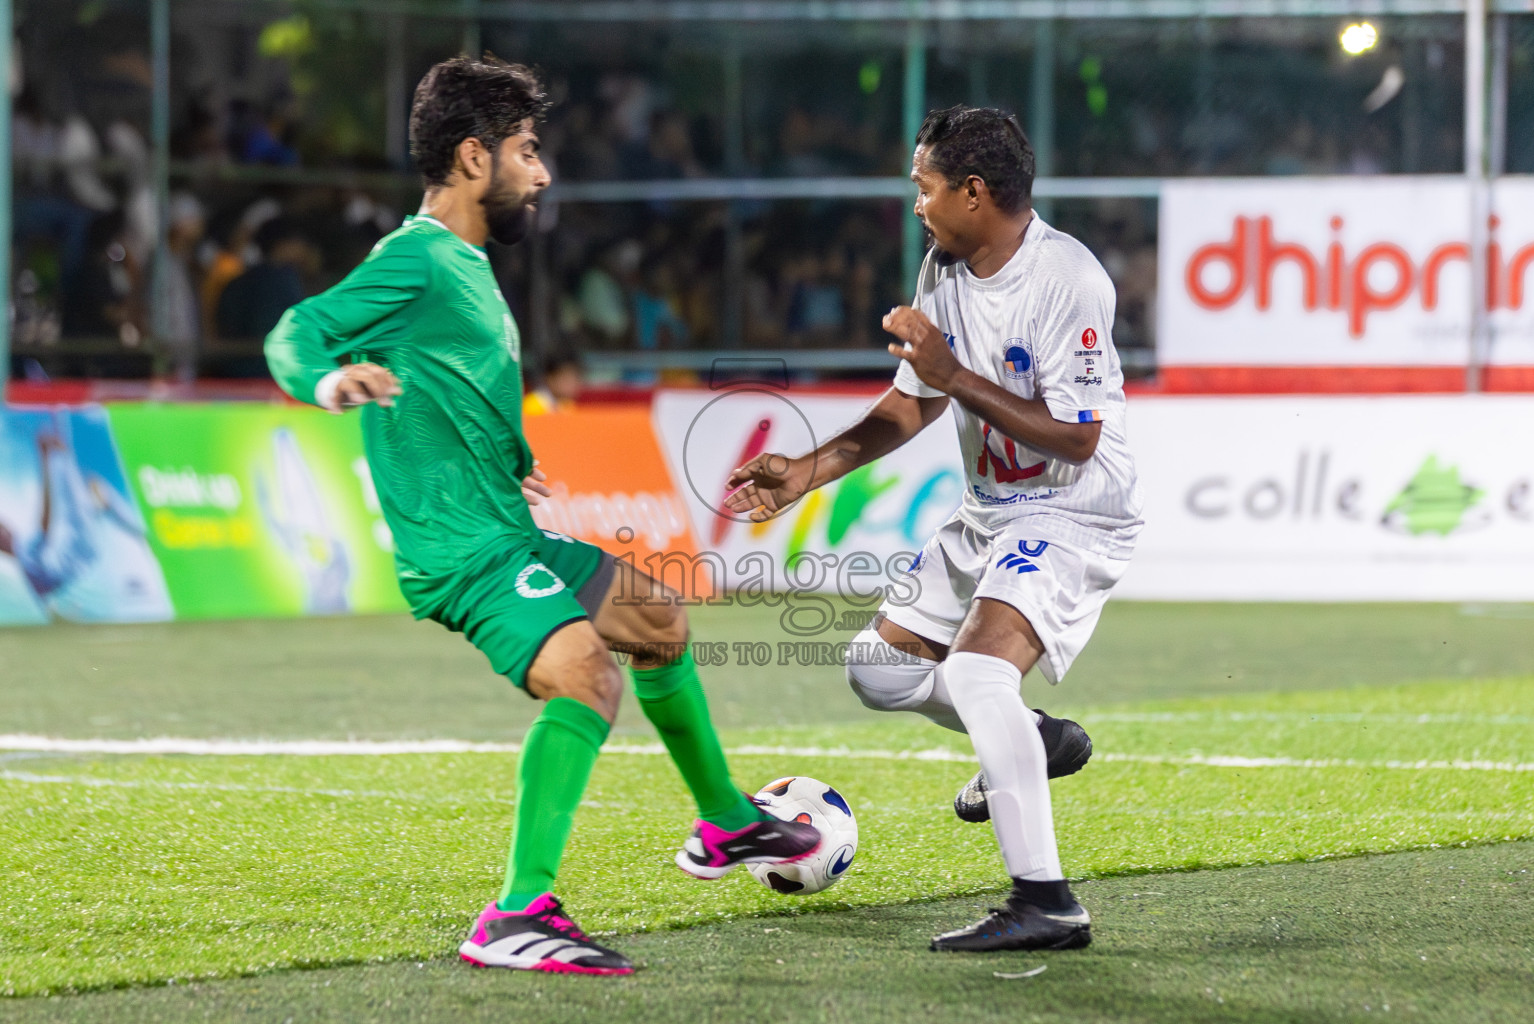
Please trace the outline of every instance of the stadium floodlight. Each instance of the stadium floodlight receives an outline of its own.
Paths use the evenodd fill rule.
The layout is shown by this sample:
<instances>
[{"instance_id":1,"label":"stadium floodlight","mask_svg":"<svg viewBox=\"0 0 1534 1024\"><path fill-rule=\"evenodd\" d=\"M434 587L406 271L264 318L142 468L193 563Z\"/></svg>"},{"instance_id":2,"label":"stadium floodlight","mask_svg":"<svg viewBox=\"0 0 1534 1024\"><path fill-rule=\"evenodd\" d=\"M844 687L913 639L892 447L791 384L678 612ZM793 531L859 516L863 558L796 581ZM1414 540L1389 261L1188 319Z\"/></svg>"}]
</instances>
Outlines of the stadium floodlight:
<instances>
[{"instance_id":1,"label":"stadium floodlight","mask_svg":"<svg viewBox=\"0 0 1534 1024\"><path fill-rule=\"evenodd\" d=\"M1378 44L1379 34L1375 26L1368 22L1360 22L1348 25L1339 35L1339 42L1343 50L1351 56L1358 56L1373 49Z\"/></svg>"}]
</instances>

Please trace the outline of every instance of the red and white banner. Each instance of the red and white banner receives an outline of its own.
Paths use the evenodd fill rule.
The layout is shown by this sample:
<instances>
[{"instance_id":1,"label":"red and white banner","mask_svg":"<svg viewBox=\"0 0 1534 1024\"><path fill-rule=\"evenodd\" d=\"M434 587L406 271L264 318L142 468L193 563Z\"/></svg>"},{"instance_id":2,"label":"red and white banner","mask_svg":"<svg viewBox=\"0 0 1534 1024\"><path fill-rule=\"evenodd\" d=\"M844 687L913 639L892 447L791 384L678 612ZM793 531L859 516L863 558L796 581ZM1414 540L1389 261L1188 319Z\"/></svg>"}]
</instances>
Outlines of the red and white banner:
<instances>
[{"instance_id":1,"label":"red and white banner","mask_svg":"<svg viewBox=\"0 0 1534 1024\"><path fill-rule=\"evenodd\" d=\"M1395 177L1173 180L1165 183L1161 196L1158 361L1162 367L1462 367L1470 360L1470 193L1461 177ZM1487 250L1487 307L1493 336L1489 362L1501 366L1534 366L1534 178L1503 178L1494 189Z\"/></svg>"}]
</instances>

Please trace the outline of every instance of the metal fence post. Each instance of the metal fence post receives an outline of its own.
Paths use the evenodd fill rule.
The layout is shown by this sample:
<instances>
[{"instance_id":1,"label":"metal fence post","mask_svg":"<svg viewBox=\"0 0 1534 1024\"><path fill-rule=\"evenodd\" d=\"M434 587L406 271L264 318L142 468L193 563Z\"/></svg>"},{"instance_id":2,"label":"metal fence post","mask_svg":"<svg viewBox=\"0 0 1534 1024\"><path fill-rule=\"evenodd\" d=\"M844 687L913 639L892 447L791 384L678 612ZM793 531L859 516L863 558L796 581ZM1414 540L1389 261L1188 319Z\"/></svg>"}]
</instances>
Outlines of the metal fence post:
<instances>
[{"instance_id":1,"label":"metal fence post","mask_svg":"<svg viewBox=\"0 0 1534 1024\"><path fill-rule=\"evenodd\" d=\"M462 53L474 59L480 59L483 55L480 18L480 0L461 0L465 12L461 43Z\"/></svg>"},{"instance_id":2,"label":"metal fence post","mask_svg":"<svg viewBox=\"0 0 1534 1024\"><path fill-rule=\"evenodd\" d=\"M12 232L11 99L9 93L9 84L11 76L12 0L0 0L0 31L4 44L0 49L0 84L6 91L4 102L0 104L0 287L5 306L0 312L0 408L4 407L10 375L11 293L10 239Z\"/></svg>"},{"instance_id":3,"label":"metal fence post","mask_svg":"<svg viewBox=\"0 0 1534 1024\"><path fill-rule=\"evenodd\" d=\"M1491 32L1489 82L1487 153L1487 175L1492 180L1506 173L1509 53L1509 15L1501 13L1491 16Z\"/></svg>"},{"instance_id":4,"label":"metal fence post","mask_svg":"<svg viewBox=\"0 0 1534 1024\"><path fill-rule=\"evenodd\" d=\"M742 203L731 201L726 204L723 304L718 343L723 348L739 348L745 346L745 292L746 258ZM738 32L731 30L722 54L725 157L725 171L731 177L744 176L746 165L744 119L744 60Z\"/></svg>"},{"instance_id":5,"label":"metal fence post","mask_svg":"<svg viewBox=\"0 0 1534 1024\"><path fill-rule=\"evenodd\" d=\"M1036 23L1031 86L1029 135L1035 155L1035 178L1050 178L1054 176L1055 124L1055 77L1056 47L1055 24L1054 19L1042 19ZM1046 197L1034 199L1034 207L1045 221L1053 220L1053 200Z\"/></svg>"},{"instance_id":6,"label":"metal fence post","mask_svg":"<svg viewBox=\"0 0 1534 1024\"><path fill-rule=\"evenodd\" d=\"M410 167L408 136L409 89L406 80L406 32L405 15L393 13L386 22L386 42L384 58L385 136L385 152L390 165L398 169Z\"/></svg>"},{"instance_id":7,"label":"metal fence post","mask_svg":"<svg viewBox=\"0 0 1534 1024\"><path fill-rule=\"evenodd\" d=\"M913 19L908 23L903 100L903 129L906 146L912 145L926 115L926 51L925 26L921 21ZM909 211L905 211L902 218L902 275L903 297L906 302L914 294L924 254L925 234L921 225Z\"/></svg>"},{"instance_id":8,"label":"metal fence post","mask_svg":"<svg viewBox=\"0 0 1534 1024\"><path fill-rule=\"evenodd\" d=\"M151 100L152 185L155 211L155 233L150 274L149 325L154 344L164 346L170 334L171 312L169 302L170 255L168 245L169 219L170 59L170 0L152 0L150 8L151 61L152 65Z\"/></svg>"},{"instance_id":9,"label":"metal fence post","mask_svg":"<svg viewBox=\"0 0 1534 1024\"><path fill-rule=\"evenodd\" d=\"M1486 0L1466 0L1465 24L1464 171L1469 192L1469 232L1471 277L1469 348L1465 390L1476 393L1484 388L1484 365L1489 355L1489 331L1487 246L1489 233L1490 202L1486 176Z\"/></svg>"}]
</instances>

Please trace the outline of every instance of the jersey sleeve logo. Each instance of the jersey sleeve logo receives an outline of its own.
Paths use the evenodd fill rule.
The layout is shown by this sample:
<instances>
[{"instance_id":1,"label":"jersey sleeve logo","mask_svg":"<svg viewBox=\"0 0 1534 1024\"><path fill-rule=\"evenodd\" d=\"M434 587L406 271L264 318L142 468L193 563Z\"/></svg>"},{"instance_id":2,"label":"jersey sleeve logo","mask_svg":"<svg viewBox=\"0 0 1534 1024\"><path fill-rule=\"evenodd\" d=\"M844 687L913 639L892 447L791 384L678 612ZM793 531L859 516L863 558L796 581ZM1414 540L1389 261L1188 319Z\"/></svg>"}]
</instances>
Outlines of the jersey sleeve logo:
<instances>
[{"instance_id":1,"label":"jersey sleeve logo","mask_svg":"<svg viewBox=\"0 0 1534 1024\"><path fill-rule=\"evenodd\" d=\"M1098 337L1096 331L1089 327L1084 330L1081 339L1082 347L1086 349L1093 349L1097 345Z\"/></svg>"},{"instance_id":2,"label":"jersey sleeve logo","mask_svg":"<svg viewBox=\"0 0 1534 1024\"><path fill-rule=\"evenodd\" d=\"M1021 337L1007 340L1003 358L1003 369L1006 377L1013 379L1025 379L1032 371L1032 361L1027 349L1023 346Z\"/></svg>"}]
</instances>

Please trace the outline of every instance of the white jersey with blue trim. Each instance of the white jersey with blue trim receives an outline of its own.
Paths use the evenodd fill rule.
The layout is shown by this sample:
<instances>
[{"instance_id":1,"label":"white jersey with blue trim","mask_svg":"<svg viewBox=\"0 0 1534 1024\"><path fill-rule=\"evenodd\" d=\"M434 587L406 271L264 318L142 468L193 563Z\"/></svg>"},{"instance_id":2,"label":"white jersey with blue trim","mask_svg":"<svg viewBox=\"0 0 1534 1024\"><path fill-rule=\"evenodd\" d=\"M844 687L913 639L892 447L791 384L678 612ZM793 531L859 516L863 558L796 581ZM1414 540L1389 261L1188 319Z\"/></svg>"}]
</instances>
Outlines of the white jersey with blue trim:
<instances>
[{"instance_id":1,"label":"white jersey with blue trim","mask_svg":"<svg viewBox=\"0 0 1534 1024\"><path fill-rule=\"evenodd\" d=\"M1066 422L1102 422L1102 433L1094 456L1081 464L1032 448L1005 436L956 401L951 403L967 475L967 487L959 515L981 530L995 530L1019 516L1048 510L1110 526L1138 522L1143 502L1124 427L1125 403L1121 365L1110 336L1117 300L1111 279L1093 255L1078 241L1034 216L1017 251L995 275L978 279L964 262L942 259L934 249L924 261L914 305L944 333L960 364L1022 399L1042 398L1054 419ZM909 396L936 397L942 393L922 383L908 362L901 362L893 384Z\"/></svg>"}]
</instances>

